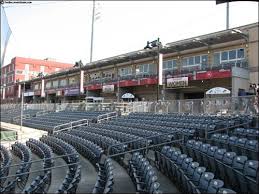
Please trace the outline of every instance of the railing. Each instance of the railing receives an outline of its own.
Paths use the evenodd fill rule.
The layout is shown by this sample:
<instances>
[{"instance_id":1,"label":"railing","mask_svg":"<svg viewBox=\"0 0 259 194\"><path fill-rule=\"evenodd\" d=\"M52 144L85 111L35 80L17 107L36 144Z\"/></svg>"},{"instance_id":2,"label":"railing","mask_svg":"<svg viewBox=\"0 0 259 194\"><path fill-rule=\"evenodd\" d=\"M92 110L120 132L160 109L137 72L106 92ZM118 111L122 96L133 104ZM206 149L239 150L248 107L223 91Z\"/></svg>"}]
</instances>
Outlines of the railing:
<instances>
[{"instance_id":1,"label":"railing","mask_svg":"<svg viewBox=\"0 0 259 194\"><path fill-rule=\"evenodd\" d=\"M112 119L113 118L117 118L118 114L117 112L110 112L112 113L108 113L101 115L97 116L97 123L101 123L102 121L106 121Z\"/></svg>"},{"instance_id":2,"label":"railing","mask_svg":"<svg viewBox=\"0 0 259 194\"><path fill-rule=\"evenodd\" d=\"M53 129L53 133L57 133L62 131L70 129L72 130L74 128L81 126L88 126L89 124L89 123L88 119L83 119L75 121L74 121L67 123L55 126Z\"/></svg>"},{"instance_id":3,"label":"railing","mask_svg":"<svg viewBox=\"0 0 259 194\"><path fill-rule=\"evenodd\" d=\"M18 123L20 121L21 117L21 116L18 116L13 118L14 123ZM22 120L23 119L29 119L31 117L30 114L26 114L22 116Z\"/></svg>"},{"instance_id":4,"label":"railing","mask_svg":"<svg viewBox=\"0 0 259 194\"><path fill-rule=\"evenodd\" d=\"M43 110L45 111L40 111L36 113L36 117L45 115L49 113L51 111L49 111Z\"/></svg>"}]
</instances>

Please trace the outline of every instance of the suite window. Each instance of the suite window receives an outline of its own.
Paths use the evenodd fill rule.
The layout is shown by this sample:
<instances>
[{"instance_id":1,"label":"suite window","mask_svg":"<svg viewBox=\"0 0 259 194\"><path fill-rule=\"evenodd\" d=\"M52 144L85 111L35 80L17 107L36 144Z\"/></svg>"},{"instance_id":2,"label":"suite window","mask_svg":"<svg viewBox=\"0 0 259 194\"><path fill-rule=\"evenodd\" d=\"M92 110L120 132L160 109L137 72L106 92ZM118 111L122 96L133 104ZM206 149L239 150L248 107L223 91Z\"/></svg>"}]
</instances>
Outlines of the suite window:
<instances>
[{"instance_id":1,"label":"suite window","mask_svg":"<svg viewBox=\"0 0 259 194\"><path fill-rule=\"evenodd\" d=\"M67 84L67 79L62 79L60 82L61 87L62 86L66 86Z\"/></svg>"},{"instance_id":2,"label":"suite window","mask_svg":"<svg viewBox=\"0 0 259 194\"><path fill-rule=\"evenodd\" d=\"M193 57L189 57L188 65L194 65L194 58Z\"/></svg>"},{"instance_id":3,"label":"suite window","mask_svg":"<svg viewBox=\"0 0 259 194\"><path fill-rule=\"evenodd\" d=\"M163 69L166 69L164 70L168 69L172 69L176 68L177 64L176 60L167 60L169 61L164 61L163 64Z\"/></svg>"},{"instance_id":4,"label":"suite window","mask_svg":"<svg viewBox=\"0 0 259 194\"><path fill-rule=\"evenodd\" d=\"M51 88L51 82L50 81L46 83L46 88L48 88L46 89Z\"/></svg>"},{"instance_id":5,"label":"suite window","mask_svg":"<svg viewBox=\"0 0 259 194\"><path fill-rule=\"evenodd\" d=\"M153 64L141 64L143 65L139 65L137 74L143 74L154 73L155 71L155 65Z\"/></svg>"},{"instance_id":6,"label":"suite window","mask_svg":"<svg viewBox=\"0 0 259 194\"><path fill-rule=\"evenodd\" d=\"M221 53L221 61L225 61L228 60L228 52L224 52L226 51L222 52Z\"/></svg>"},{"instance_id":7,"label":"suite window","mask_svg":"<svg viewBox=\"0 0 259 194\"><path fill-rule=\"evenodd\" d=\"M39 84L35 84L37 85L34 85L34 89L37 90L39 89Z\"/></svg>"},{"instance_id":8,"label":"suite window","mask_svg":"<svg viewBox=\"0 0 259 194\"><path fill-rule=\"evenodd\" d=\"M237 52L237 58L241 59L244 58L244 49L238 49Z\"/></svg>"},{"instance_id":9,"label":"suite window","mask_svg":"<svg viewBox=\"0 0 259 194\"><path fill-rule=\"evenodd\" d=\"M229 60L232 60L237 58L236 51L237 50L232 50L230 51L229 52Z\"/></svg>"},{"instance_id":10,"label":"suite window","mask_svg":"<svg viewBox=\"0 0 259 194\"><path fill-rule=\"evenodd\" d=\"M52 82L54 88L55 86L55 88L59 86L58 85L59 82L60 81L56 80Z\"/></svg>"},{"instance_id":11,"label":"suite window","mask_svg":"<svg viewBox=\"0 0 259 194\"><path fill-rule=\"evenodd\" d=\"M123 68L119 69L119 75L121 76L125 76L132 75L132 68L130 67L126 67L128 68Z\"/></svg>"},{"instance_id":12,"label":"suite window","mask_svg":"<svg viewBox=\"0 0 259 194\"><path fill-rule=\"evenodd\" d=\"M201 56L202 64L207 64L208 62L208 55L203 55Z\"/></svg>"},{"instance_id":13,"label":"suite window","mask_svg":"<svg viewBox=\"0 0 259 194\"><path fill-rule=\"evenodd\" d=\"M195 56L195 64L200 64L201 63L200 60L200 56Z\"/></svg>"}]
</instances>

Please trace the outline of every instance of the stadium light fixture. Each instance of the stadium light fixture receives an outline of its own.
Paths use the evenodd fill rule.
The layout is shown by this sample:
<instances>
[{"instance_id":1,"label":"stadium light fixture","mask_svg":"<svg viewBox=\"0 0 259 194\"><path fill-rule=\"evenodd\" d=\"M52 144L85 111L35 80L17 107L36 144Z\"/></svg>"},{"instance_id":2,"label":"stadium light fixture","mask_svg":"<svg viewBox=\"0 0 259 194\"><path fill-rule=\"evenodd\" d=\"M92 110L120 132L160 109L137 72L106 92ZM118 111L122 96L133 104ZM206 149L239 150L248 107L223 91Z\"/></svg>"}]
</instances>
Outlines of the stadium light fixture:
<instances>
[{"instance_id":1,"label":"stadium light fixture","mask_svg":"<svg viewBox=\"0 0 259 194\"><path fill-rule=\"evenodd\" d=\"M157 38L157 39L150 42L151 41L147 41L147 45L143 48L146 49L150 49L157 48L157 103L159 100L159 75L160 71L159 70L160 52L162 45L162 43L161 43L159 38Z\"/></svg>"}]
</instances>

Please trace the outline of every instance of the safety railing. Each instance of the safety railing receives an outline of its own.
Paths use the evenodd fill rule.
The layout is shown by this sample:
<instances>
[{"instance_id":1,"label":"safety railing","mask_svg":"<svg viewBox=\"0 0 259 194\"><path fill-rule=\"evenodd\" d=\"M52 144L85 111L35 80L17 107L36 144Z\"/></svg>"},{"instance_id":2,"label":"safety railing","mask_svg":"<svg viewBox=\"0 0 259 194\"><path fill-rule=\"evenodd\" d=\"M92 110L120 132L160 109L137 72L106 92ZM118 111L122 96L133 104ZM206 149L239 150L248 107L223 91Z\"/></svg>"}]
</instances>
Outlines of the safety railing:
<instances>
[{"instance_id":1,"label":"safety railing","mask_svg":"<svg viewBox=\"0 0 259 194\"><path fill-rule=\"evenodd\" d=\"M230 126L214 130L210 131L205 130L205 139L208 140L210 138L211 134L217 133L219 132L226 131L227 134L229 134L229 131L235 128L240 127L244 127L250 124L250 122L247 122L239 124L232 126Z\"/></svg>"},{"instance_id":2,"label":"safety railing","mask_svg":"<svg viewBox=\"0 0 259 194\"><path fill-rule=\"evenodd\" d=\"M40 111L36 113L36 117L45 115L51 112L52 111L44 110L42 111Z\"/></svg>"},{"instance_id":3,"label":"safety railing","mask_svg":"<svg viewBox=\"0 0 259 194\"><path fill-rule=\"evenodd\" d=\"M82 126L88 126L89 124L89 123L88 119L83 119L79 120L70 122L55 126L53 129L53 133L57 133L63 131L71 129L72 130L74 128Z\"/></svg>"},{"instance_id":4,"label":"safety railing","mask_svg":"<svg viewBox=\"0 0 259 194\"><path fill-rule=\"evenodd\" d=\"M3 179L15 177L22 175L31 174L40 172L44 171L49 170L60 168L68 167L72 165L79 164L81 163L79 162L76 162L72 163L63 165L55 166L47 168L44 168L40 169L22 173L9 175L8 176L0 177L0 180ZM48 158L46 158L34 160L27 162L22 162L22 164L29 164L41 162L43 162L47 159L56 159L66 157L73 155L77 155L77 153L73 153L69 154L60 155L53 157L55 156ZM11 167L20 166L21 164L12 164L10 165L4 166L9 168Z\"/></svg>"},{"instance_id":5,"label":"safety railing","mask_svg":"<svg viewBox=\"0 0 259 194\"><path fill-rule=\"evenodd\" d=\"M101 123L103 121L111 120L113 118L117 118L118 114L117 112L109 112L111 113L107 113L102 115L97 116L97 123Z\"/></svg>"},{"instance_id":6,"label":"safety railing","mask_svg":"<svg viewBox=\"0 0 259 194\"><path fill-rule=\"evenodd\" d=\"M14 123L18 123L20 121L21 117L21 116L16 116L18 117L14 117L13 120ZM30 114L26 114L22 116L22 120L23 119L29 119L31 117Z\"/></svg>"}]
</instances>

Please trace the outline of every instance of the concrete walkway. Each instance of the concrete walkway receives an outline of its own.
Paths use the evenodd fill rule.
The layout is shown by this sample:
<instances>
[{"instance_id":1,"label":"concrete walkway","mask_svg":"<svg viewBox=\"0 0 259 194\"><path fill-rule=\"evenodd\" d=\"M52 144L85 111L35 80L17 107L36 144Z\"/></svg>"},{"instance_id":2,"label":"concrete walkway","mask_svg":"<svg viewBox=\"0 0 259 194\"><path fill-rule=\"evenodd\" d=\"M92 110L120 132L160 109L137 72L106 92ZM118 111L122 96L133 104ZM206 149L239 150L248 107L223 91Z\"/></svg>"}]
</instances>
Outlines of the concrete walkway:
<instances>
[{"instance_id":1,"label":"concrete walkway","mask_svg":"<svg viewBox=\"0 0 259 194\"><path fill-rule=\"evenodd\" d=\"M51 183L49 188L48 193L54 193L58 190L62 183L65 178L68 168L68 166L67 166L60 168L56 168L52 169L52 174ZM61 158L55 158L54 161L55 166L67 165L65 161ZM53 157L57 157L59 155L53 154Z\"/></svg>"},{"instance_id":2,"label":"concrete walkway","mask_svg":"<svg viewBox=\"0 0 259 194\"><path fill-rule=\"evenodd\" d=\"M30 171L36 171L42 169L43 169L43 162L41 161L37 162L33 162L35 160L39 160L40 158L36 155L33 153L32 154L32 160L33 163L31 165ZM28 188L33 181L38 175L43 174L45 174L41 172L43 171L38 171L40 172L30 173L26 184L25 189Z\"/></svg>"},{"instance_id":3,"label":"concrete walkway","mask_svg":"<svg viewBox=\"0 0 259 194\"><path fill-rule=\"evenodd\" d=\"M77 192L75 193L92 193L92 191L93 191L97 176L97 173L94 166L86 159L82 156L80 156L80 163L82 167L81 168L81 179L78 185Z\"/></svg>"},{"instance_id":4,"label":"concrete walkway","mask_svg":"<svg viewBox=\"0 0 259 194\"><path fill-rule=\"evenodd\" d=\"M115 161L113 160L112 162L114 167L113 174L114 174L114 178L113 193L136 193L135 185L133 183L130 177L125 169Z\"/></svg>"}]
</instances>

